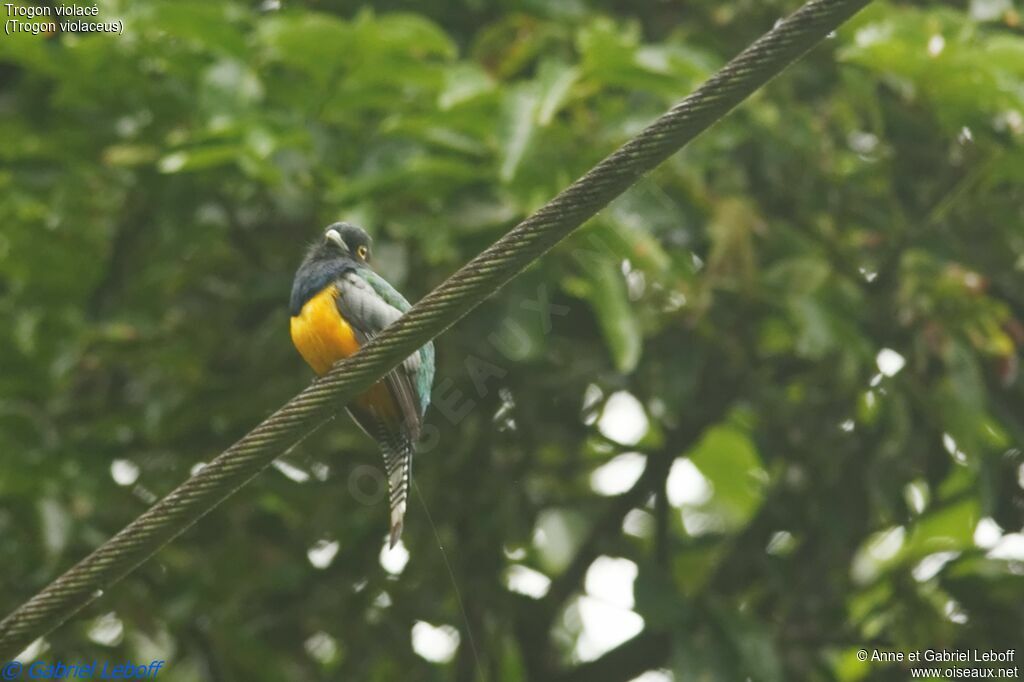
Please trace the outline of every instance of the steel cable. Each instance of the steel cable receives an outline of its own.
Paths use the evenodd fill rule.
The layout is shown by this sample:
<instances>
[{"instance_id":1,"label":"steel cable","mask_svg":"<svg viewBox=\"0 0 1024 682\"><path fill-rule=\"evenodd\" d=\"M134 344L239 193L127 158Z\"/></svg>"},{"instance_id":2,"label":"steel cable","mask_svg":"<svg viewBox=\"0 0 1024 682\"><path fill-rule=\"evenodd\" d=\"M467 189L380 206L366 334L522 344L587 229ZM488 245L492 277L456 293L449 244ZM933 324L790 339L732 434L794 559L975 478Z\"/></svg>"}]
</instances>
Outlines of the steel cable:
<instances>
[{"instance_id":1,"label":"steel cable","mask_svg":"<svg viewBox=\"0 0 1024 682\"><path fill-rule=\"evenodd\" d=\"M368 387L430 339L435 338L648 172L724 115L866 5L871 0L812 0L759 38L692 93L438 286L401 318L353 356L337 364L328 374L317 380L143 514L0 622L0 661L6 661L80 610L264 469L289 446Z\"/></svg>"}]
</instances>

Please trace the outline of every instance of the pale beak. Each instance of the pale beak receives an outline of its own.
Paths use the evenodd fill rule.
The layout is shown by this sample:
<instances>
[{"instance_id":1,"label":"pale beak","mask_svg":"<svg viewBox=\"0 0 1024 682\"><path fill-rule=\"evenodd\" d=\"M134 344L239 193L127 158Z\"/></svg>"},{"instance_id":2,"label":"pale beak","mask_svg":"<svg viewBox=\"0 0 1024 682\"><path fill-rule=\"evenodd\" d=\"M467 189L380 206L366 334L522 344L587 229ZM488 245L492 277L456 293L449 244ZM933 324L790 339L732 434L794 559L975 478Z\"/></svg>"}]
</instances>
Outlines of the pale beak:
<instances>
[{"instance_id":1,"label":"pale beak","mask_svg":"<svg viewBox=\"0 0 1024 682\"><path fill-rule=\"evenodd\" d=\"M333 243L346 252L350 251L342 239L339 232L333 229L329 229L325 234L325 240Z\"/></svg>"}]
</instances>

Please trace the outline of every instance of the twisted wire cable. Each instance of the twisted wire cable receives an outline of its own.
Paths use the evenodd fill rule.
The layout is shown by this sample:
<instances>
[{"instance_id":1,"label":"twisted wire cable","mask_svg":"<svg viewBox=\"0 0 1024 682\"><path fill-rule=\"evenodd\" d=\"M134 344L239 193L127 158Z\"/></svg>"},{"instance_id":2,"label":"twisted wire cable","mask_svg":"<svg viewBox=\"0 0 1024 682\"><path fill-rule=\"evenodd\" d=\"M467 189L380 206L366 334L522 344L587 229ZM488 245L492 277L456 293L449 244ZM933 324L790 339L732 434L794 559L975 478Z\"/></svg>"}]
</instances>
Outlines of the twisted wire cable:
<instances>
[{"instance_id":1,"label":"twisted wire cable","mask_svg":"<svg viewBox=\"0 0 1024 682\"><path fill-rule=\"evenodd\" d=\"M351 357L338 363L328 374L314 382L155 505L0 622L0 661L7 660L75 614L267 467L280 453L377 381L425 343L440 334L655 167L719 119L871 1L867 0L811 0L745 49L705 83L446 280L397 321Z\"/></svg>"}]
</instances>

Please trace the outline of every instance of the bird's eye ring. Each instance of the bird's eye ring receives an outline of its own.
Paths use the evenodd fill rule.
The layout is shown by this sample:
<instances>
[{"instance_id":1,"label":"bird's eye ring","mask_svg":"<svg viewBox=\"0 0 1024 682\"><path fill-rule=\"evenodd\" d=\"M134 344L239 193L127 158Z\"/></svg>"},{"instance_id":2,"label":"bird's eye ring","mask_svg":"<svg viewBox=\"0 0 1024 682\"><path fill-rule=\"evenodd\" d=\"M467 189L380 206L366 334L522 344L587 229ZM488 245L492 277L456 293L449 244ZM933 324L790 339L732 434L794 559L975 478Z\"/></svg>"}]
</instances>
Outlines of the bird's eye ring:
<instances>
[{"instance_id":1,"label":"bird's eye ring","mask_svg":"<svg viewBox=\"0 0 1024 682\"><path fill-rule=\"evenodd\" d=\"M368 256L368 248L364 245L362 245L357 248L357 254L360 259L366 260Z\"/></svg>"}]
</instances>

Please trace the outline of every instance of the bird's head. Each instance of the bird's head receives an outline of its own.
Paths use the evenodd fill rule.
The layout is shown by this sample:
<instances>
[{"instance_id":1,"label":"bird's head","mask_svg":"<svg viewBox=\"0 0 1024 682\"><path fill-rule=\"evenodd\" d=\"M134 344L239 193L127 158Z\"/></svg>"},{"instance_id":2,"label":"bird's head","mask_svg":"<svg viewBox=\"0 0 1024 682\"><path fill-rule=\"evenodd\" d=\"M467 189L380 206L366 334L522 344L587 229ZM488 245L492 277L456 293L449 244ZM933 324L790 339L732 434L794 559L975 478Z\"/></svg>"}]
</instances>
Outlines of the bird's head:
<instances>
[{"instance_id":1,"label":"bird's head","mask_svg":"<svg viewBox=\"0 0 1024 682\"><path fill-rule=\"evenodd\" d=\"M315 258L327 260L338 258L350 258L358 262L365 263L370 261L372 240L362 228L348 223L338 222L327 227L322 238L313 247Z\"/></svg>"},{"instance_id":2,"label":"bird's head","mask_svg":"<svg viewBox=\"0 0 1024 682\"><path fill-rule=\"evenodd\" d=\"M297 315L310 297L320 292L325 286L341 277L346 272L352 270L353 266L369 268L371 239L363 229L348 223L341 222L332 224L325 229L322 237L312 243L297 271L293 283L290 307L293 316Z\"/></svg>"}]
</instances>

